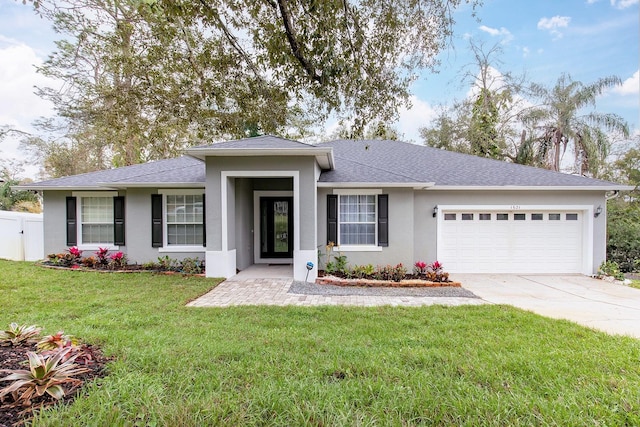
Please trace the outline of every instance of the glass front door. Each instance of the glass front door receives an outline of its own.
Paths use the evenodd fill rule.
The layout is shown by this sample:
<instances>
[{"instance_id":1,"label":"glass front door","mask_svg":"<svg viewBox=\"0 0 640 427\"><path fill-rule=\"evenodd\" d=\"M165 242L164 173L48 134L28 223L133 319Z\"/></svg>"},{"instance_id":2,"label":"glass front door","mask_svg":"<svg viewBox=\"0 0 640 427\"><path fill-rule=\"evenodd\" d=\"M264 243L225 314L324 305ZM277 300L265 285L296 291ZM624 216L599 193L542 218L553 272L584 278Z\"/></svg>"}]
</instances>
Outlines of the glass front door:
<instances>
[{"instance_id":1,"label":"glass front door","mask_svg":"<svg viewBox=\"0 0 640 427\"><path fill-rule=\"evenodd\" d=\"M260 197L260 246L261 258L292 258L293 254L292 240L293 238L293 197Z\"/></svg>"}]
</instances>

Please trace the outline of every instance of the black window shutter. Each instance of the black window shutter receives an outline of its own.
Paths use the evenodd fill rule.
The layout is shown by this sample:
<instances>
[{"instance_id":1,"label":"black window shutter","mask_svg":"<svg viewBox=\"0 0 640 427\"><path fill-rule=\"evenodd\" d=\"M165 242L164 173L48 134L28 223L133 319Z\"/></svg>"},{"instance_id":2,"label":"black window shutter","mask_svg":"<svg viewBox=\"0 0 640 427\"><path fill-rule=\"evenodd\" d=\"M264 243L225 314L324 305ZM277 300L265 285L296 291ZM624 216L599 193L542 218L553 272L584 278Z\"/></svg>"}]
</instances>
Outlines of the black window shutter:
<instances>
[{"instance_id":1,"label":"black window shutter","mask_svg":"<svg viewBox=\"0 0 640 427\"><path fill-rule=\"evenodd\" d=\"M335 245L339 245L338 238L338 195L330 194L327 197L327 244L332 241Z\"/></svg>"},{"instance_id":2,"label":"black window shutter","mask_svg":"<svg viewBox=\"0 0 640 427\"><path fill-rule=\"evenodd\" d=\"M66 241L67 246L77 246L77 201L76 197L66 197Z\"/></svg>"},{"instance_id":3,"label":"black window shutter","mask_svg":"<svg viewBox=\"0 0 640 427\"><path fill-rule=\"evenodd\" d=\"M151 194L152 208L152 247L163 247L163 224L162 205L163 195L159 194Z\"/></svg>"},{"instance_id":4,"label":"black window shutter","mask_svg":"<svg viewBox=\"0 0 640 427\"><path fill-rule=\"evenodd\" d=\"M388 247L389 243L388 228L388 194L379 194L378 197L378 246Z\"/></svg>"},{"instance_id":5,"label":"black window shutter","mask_svg":"<svg viewBox=\"0 0 640 427\"><path fill-rule=\"evenodd\" d=\"M203 222L203 247L206 247L206 205L205 194L203 194L202 197L202 204L203 214L202 218Z\"/></svg>"},{"instance_id":6,"label":"black window shutter","mask_svg":"<svg viewBox=\"0 0 640 427\"><path fill-rule=\"evenodd\" d=\"M124 196L117 196L113 198L114 214L114 245L125 245L125 209Z\"/></svg>"}]
</instances>

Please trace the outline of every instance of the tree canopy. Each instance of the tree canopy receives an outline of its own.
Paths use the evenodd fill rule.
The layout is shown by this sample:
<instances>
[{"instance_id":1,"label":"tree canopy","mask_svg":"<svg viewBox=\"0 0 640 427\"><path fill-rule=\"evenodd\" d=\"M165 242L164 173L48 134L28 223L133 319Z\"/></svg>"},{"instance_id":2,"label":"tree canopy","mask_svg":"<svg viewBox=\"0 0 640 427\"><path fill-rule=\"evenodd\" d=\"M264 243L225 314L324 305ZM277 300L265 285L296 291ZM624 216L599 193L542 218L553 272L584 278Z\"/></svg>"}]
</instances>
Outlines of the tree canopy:
<instances>
[{"instance_id":1,"label":"tree canopy","mask_svg":"<svg viewBox=\"0 0 640 427\"><path fill-rule=\"evenodd\" d=\"M35 11L51 21L63 38L57 42L57 50L38 71L63 83L60 89L40 89L39 95L54 102L57 115L53 120L40 122L41 138L30 141L36 148L63 157L49 164L61 164L77 150L89 154L88 166L126 165L175 155L188 145L268 133L295 138L308 137L314 126L332 115L351 124L350 134L360 136L373 124L393 122L399 107L409 103L409 86L421 69L437 67L436 55L448 44L452 31L452 11L463 3L477 4L479 0L399 0L394 2L334 0L32 0Z\"/></svg>"}]
</instances>

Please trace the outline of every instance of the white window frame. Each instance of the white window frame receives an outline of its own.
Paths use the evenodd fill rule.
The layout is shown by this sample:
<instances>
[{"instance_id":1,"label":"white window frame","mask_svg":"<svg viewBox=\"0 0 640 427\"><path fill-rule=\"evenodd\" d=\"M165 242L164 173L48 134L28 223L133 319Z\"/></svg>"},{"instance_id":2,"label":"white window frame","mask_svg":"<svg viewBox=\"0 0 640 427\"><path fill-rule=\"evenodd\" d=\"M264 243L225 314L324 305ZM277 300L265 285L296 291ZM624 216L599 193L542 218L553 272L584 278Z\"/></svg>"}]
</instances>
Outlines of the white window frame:
<instances>
[{"instance_id":1,"label":"white window frame","mask_svg":"<svg viewBox=\"0 0 640 427\"><path fill-rule=\"evenodd\" d=\"M374 228L375 236L375 242L371 244L353 245L339 244L334 247L334 251L349 252L375 252L382 251L382 247L378 245L378 217L379 213L378 198L374 196L375 208L375 224ZM333 194L338 195L338 222L337 226L338 240L338 244L341 240L340 222L340 210L341 196L349 196L372 195L376 196L382 193L382 189L334 189Z\"/></svg>"},{"instance_id":2,"label":"white window frame","mask_svg":"<svg viewBox=\"0 0 640 427\"><path fill-rule=\"evenodd\" d=\"M162 195L162 209L163 231L163 246L158 248L158 252L205 252L206 248L202 245L168 245L168 231L167 210L167 196L182 195L201 195L205 194L205 189L160 189L157 193ZM203 203L203 233L205 228L204 226L206 213L206 208Z\"/></svg>"},{"instance_id":3,"label":"white window frame","mask_svg":"<svg viewBox=\"0 0 640 427\"><path fill-rule=\"evenodd\" d=\"M113 242L109 243L83 243L82 238L82 199L85 198L92 197L113 198L118 196L118 191L102 191L86 192L82 192L72 192L72 197L75 197L77 202L76 204L77 232L77 247L81 250L97 250L100 248L106 248L110 250L118 250L119 246L113 244Z\"/></svg>"}]
</instances>

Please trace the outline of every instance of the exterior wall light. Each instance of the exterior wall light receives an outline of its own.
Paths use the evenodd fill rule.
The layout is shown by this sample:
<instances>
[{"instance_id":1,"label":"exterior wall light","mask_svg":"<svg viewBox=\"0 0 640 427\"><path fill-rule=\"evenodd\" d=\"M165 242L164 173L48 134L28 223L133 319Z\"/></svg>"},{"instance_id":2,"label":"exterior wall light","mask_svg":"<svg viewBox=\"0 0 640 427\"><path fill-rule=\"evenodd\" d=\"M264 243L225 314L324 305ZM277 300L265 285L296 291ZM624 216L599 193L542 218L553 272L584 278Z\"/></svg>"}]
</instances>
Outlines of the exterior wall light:
<instances>
[{"instance_id":1,"label":"exterior wall light","mask_svg":"<svg viewBox=\"0 0 640 427\"><path fill-rule=\"evenodd\" d=\"M433 209L433 217L435 218L437 216L438 210L438 206L436 205Z\"/></svg>"},{"instance_id":2,"label":"exterior wall light","mask_svg":"<svg viewBox=\"0 0 640 427\"><path fill-rule=\"evenodd\" d=\"M594 217L596 217L596 218L602 213L603 209L601 205L600 205L595 209L594 213Z\"/></svg>"}]
</instances>

